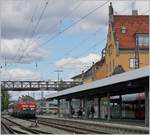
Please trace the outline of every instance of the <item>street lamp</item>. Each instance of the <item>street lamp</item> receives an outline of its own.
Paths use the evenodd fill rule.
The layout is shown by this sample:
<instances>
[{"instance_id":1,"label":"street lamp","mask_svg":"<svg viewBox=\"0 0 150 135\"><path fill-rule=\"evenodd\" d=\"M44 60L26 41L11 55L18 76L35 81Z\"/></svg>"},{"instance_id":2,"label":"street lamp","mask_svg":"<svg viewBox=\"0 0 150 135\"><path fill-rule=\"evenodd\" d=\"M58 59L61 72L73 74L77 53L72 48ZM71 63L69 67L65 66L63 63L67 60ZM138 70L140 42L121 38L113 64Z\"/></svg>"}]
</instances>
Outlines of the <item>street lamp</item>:
<instances>
[{"instance_id":1,"label":"street lamp","mask_svg":"<svg viewBox=\"0 0 150 135\"><path fill-rule=\"evenodd\" d=\"M2 73L2 66L0 66L0 93L1 91L1 83L2 77L1 79Z\"/></svg>"},{"instance_id":2,"label":"street lamp","mask_svg":"<svg viewBox=\"0 0 150 135\"><path fill-rule=\"evenodd\" d=\"M59 91L59 73L64 71L62 70L56 70L53 72L57 72L58 74L58 78L57 83L58 89Z\"/></svg>"}]
</instances>

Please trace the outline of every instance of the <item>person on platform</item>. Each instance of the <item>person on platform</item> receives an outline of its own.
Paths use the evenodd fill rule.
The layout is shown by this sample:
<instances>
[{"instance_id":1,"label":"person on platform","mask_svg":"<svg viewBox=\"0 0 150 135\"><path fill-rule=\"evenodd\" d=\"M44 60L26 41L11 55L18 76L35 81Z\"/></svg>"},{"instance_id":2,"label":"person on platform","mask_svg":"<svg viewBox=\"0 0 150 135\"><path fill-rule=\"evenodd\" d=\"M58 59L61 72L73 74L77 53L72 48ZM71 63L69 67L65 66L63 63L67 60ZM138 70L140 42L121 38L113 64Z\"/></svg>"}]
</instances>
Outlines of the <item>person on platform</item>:
<instances>
[{"instance_id":1,"label":"person on platform","mask_svg":"<svg viewBox=\"0 0 150 135\"><path fill-rule=\"evenodd\" d=\"M71 112L73 116L75 113L75 111L72 105L71 108Z\"/></svg>"},{"instance_id":2,"label":"person on platform","mask_svg":"<svg viewBox=\"0 0 150 135\"><path fill-rule=\"evenodd\" d=\"M91 107L91 117L93 120L94 117L95 109L93 104Z\"/></svg>"},{"instance_id":3,"label":"person on platform","mask_svg":"<svg viewBox=\"0 0 150 135\"><path fill-rule=\"evenodd\" d=\"M83 112L82 111L82 107L80 107L78 113L78 118L82 118Z\"/></svg>"}]
</instances>

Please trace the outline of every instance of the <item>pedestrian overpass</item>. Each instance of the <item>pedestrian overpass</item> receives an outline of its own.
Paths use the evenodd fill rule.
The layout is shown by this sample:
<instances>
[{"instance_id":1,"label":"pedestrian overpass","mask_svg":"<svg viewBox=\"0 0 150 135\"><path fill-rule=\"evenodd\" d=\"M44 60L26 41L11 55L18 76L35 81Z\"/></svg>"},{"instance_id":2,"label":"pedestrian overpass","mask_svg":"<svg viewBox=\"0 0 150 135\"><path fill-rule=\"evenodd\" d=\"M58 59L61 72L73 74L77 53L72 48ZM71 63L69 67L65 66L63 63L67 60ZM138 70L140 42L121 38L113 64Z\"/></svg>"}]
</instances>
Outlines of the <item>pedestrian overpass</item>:
<instances>
[{"instance_id":1,"label":"pedestrian overpass","mask_svg":"<svg viewBox=\"0 0 150 135\"><path fill-rule=\"evenodd\" d=\"M49 90L53 91L53 90L57 91L73 87L81 84L81 82L69 81L58 81L60 82L56 81L2 81L1 84L1 88L2 90L13 91L34 91Z\"/></svg>"}]
</instances>

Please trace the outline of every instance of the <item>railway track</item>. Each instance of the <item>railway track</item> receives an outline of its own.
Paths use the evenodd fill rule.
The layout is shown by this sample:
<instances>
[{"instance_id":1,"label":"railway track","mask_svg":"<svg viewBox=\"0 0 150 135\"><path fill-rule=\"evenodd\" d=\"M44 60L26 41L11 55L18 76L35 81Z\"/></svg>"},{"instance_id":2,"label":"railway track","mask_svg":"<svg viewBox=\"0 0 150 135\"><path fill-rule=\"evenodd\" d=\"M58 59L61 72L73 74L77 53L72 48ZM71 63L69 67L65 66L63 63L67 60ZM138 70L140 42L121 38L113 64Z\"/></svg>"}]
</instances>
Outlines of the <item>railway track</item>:
<instances>
[{"instance_id":1,"label":"railway track","mask_svg":"<svg viewBox=\"0 0 150 135\"><path fill-rule=\"evenodd\" d=\"M1 122L1 131L3 131L2 134L15 134L15 133L7 124L2 121Z\"/></svg>"},{"instance_id":2,"label":"railway track","mask_svg":"<svg viewBox=\"0 0 150 135\"><path fill-rule=\"evenodd\" d=\"M29 127L26 127L13 121L8 118L4 117L2 117L2 121L1 121L3 129L4 129L7 134L50 134L52 133L37 130ZM21 128L19 129L21 130L17 130L12 127L16 126L19 128L17 129Z\"/></svg>"},{"instance_id":3,"label":"railway track","mask_svg":"<svg viewBox=\"0 0 150 135\"><path fill-rule=\"evenodd\" d=\"M40 124L51 125L51 126L55 126L59 128L59 126L65 130L65 128L69 130L70 127L71 131L73 128L75 133L76 133L97 134L119 134L132 134L130 133L137 134L149 134L149 129L144 127L136 126L125 125L119 124L105 123L101 122L97 123L96 122L94 123L90 121L74 120L68 119L50 118L45 118L39 117L37 118Z\"/></svg>"},{"instance_id":4,"label":"railway track","mask_svg":"<svg viewBox=\"0 0 150 135\"><path fill-rule=\"evenodd\" d=\"M67 123L63 123L55 121L47 121L39 119L38 118L38 123L46 126L49 126L60 129L74 133L79 134L102 134L103 133L104 135L104 132L88 128L84 128L79 126L75 124L71 124L66 122ZM32 121L33 123L33 120L29 120Z\"/></svg>"},{"instance_id":5,"label":"railway track","mask_svg":"<svg viewBox=\"0 0 150 135\"><path fill-rule=\"evenodd\" d=\"M70 123L66 123L66 124L60 122L54 121L48 121L42 120L37 118L38 122L38 124L54 128L56 129L65 131L69 133L82 134L97 134L104 133L99 131L98 131L90 129L91 128L86 129L88 128L78 127L79 126L72 124L71 126ZM22 119L30 122L35 122L36 119L32 120L34 119ZM7 120L12 122L11 120L6 118ZM30 131L32 129L24 129ZM38 133L34 131L36 134ZM15 124L17 123L14 123L14 120L13 123ZM24 128L24 127L22 128L23 130ZM46 132L44 132L45 135ZM51 133L46 133L48 134L49 134ZM18 125L21 126L23 125Z\"/></svg>"},{"instance_id":6,"label":"railway track","mask_svg":"<svg viewBox=\"0 0 150 135\"><path fill-rule=\"evenodd\" d=\"M56 129L58 132L58 134L65 132L67 133L84 134L115 134L126 134L130 133L137 134L148 134L148 129L143 127L133 126L123 125L107 123L93 123L89 121L88 122L84 121L66 119L52 118L47 118L37 117L37 119L23 119L24 120L31 123L35 122L35 120L39 121L38 122L38 124L41 129L35 130L37 129L28 128L27 130L27 127L23 127L21 128L35 134L53 134L55 133L53 129ZM54 133L46 133L49 131ZM11 118L15 120L13 117L9 117ZM44 130L40 132L39 130ZM23 125L18 125L18 124L16 125L21 126ZM14 122L13 120L14 124L17 124ZM9 121L11 121L10 118ZM22 120L21 118L20 120ZM52 129L49 129L50 128ZM47 132L46 131L47 129Z\"/></svg>"}]
</instances>

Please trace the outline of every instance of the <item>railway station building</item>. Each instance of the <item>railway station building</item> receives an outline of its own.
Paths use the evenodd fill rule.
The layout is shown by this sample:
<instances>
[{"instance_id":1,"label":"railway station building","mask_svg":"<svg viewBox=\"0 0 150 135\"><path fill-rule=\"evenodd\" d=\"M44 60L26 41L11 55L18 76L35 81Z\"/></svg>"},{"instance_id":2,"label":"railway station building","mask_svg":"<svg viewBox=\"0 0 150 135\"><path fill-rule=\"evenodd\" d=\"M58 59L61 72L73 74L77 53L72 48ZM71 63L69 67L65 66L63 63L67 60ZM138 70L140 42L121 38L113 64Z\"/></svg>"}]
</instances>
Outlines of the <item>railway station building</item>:
<instances>
[{"instance_id":1,"label":"railway station building","mask_svg":"<svg viewBox=\"0 0 150 135\"><path fill-rule=\"evenodd\" d=\"M112 119L139 119L145 121L145 126L149 126L149 17L145 15L138 15L138 12L136 10L132 11L132 15L114 15L112 4L110 4L109 9L109 22L107 38L107 42L105 47L102 51L102 55L101 60L96 63L93 63L92 67L86 71L72 78L75 80L79 80L83 82L83 84L75 87L60 91L50 96L47 100L57 99L59 108L59 117L72 117L77 116L80 109L82 110L84 119L93 118L90 113L91 107L94 107L94 118L103 119L110 121ZM72 113L74 109L76 112Z\"/></svg>"},{"instance_id":2,"label":"railway station building","mask_svg":"<svg viewBox=\"0 0 150 135\"><path fill-rule=\"evenodd\" d=\"M107 38L106 45L102 51L101 54L101 60L93 64L91 68L81 74L71 78L73 79L77 79L81 81L81 79L83 83L87 83L107 77L111 76L115 74L133 70L147 65L149 64L149 16L147 15L138 15L138 11L137 10L133 10L131 15L114 15L114 13L112 5L110 3L109 10L109 21Z\"/></svg>"}]
</instances>

